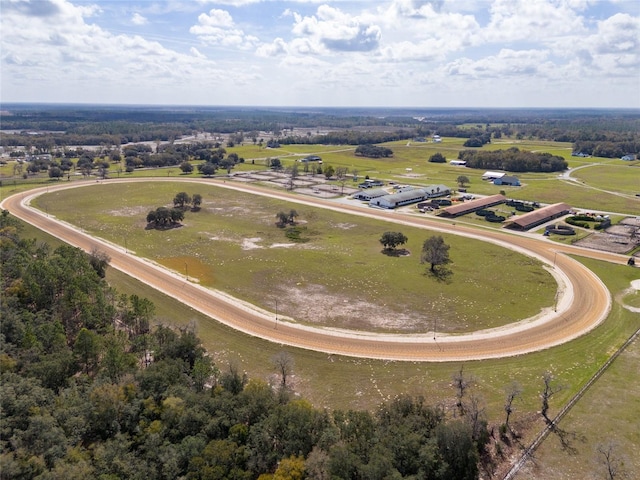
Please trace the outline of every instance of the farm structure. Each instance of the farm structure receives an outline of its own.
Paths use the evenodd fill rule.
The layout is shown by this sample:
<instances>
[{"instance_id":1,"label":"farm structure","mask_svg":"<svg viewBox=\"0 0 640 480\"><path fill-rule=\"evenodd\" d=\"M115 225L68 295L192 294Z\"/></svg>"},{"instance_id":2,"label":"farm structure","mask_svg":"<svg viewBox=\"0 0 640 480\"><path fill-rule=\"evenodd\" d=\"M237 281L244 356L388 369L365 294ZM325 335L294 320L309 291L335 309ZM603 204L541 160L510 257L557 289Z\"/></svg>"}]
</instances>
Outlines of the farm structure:
<instances>
[{"instance_id":1,"label":"farm structure","mask_svg":"<svg viewBox=\"0 0 640 480\"><path fill-rule=\"evenodd\" d=\"M484 197L455 205L445 208L438 214L440 216L452 218L477 211L500 204L506 203L507 199L504 195L499 194L485 197Z\"/></svg>"},{"instance_id":2,"label":"farm structure","mask_svg":"<svg viewBox=\"0 0 640 480\"><path fill-rule=\"evenodd\" d=\"M519 186L522 186L518 178L514 176L505 175L503 176L495 179L493 182L494 185Z\"/></svg>"},{"instance_id":3,"label":"farm structure","mask_svg":"<svg viewBox=\"0 0 640 480\"><path fill-rule=\"evenodd\" d=\"M370 206L376 206L382 208L392 209L426 200L432 198L442 197L451 194L451 190L447 187L443 185L436 185L423 188L417 188L405 190L401 192L387 195L373 199L369 203Z\"/></svg>"},{"instance_id":4,"label":"farm structure","mask_svg":"<svg viewBox=\"0 0 640 480\"><path fill-rule=\"evenodd\" d=\"M299 161L303 163L316 162L322 163L322 160L320 156L315 155L312 155L305 157L300 160Z\"/></svg>"},{"instance_id":5,"label":"farm structure","mask_svg":"<svg viewBox=\"0 0 640 480\"><path fill-rule=\"evenodd\" d=\"M448 163L453 166L466 166L467 162L462 160L452 160Z\"/></svg>"},{"instance_id":6,"label":"farm structure","mask_svg":"<svg viewBox=\"0 0 640 480\"><path fill-rule=\"evenodd\" d=\"M513 217L505 222L505 227L508 228L520 230L528 230L532 228L565 215L572 209L567 203L556 203L558 204L549 205L528 213L515 217Z\"/></svg>"},{"instance_id":7,"label":"farm structure","mask_svg":"<svg viewBox=\"0 0 640 480\"><path fill-rule=\"evenodd\" d=\"M484 180L489 180L493 181L506 175L507 174L503 172L491 171L486 171L482 176L483 181Z\"/></svg>"},{"instance_id":8,"label":"farm structure","mask_svg":"<svg viewBox=\"0 0 640 480\"><path fill-rule=\"evenodd\" d=\"M353 198L358 200L369 201L376 198L389 195L387 191L381 188L376 188L374 189L366 190L362 190L354 194Z\"/></svg>"}]
</instances>

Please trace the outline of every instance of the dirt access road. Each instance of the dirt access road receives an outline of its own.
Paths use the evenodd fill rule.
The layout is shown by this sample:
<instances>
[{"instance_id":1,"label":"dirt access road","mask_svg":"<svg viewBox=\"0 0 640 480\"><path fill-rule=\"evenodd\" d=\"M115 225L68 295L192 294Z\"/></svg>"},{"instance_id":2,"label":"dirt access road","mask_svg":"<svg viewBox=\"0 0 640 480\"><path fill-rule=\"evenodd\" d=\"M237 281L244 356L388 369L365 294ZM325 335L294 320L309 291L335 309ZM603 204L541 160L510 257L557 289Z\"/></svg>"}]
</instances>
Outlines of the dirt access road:
<instances>
[{"instance_id":1,"label":"dirt access road","mask_svg":"<svg viewBox=\"0 0 640 480\"><path fill-rule=\"evenodd\" d=\"M176 273L128 253L124 248L94 237L29 206L30 200L36 196L59 189L74 188L89 188L97 182L81 182L41 188L8 197L0 205L17 217L66 242L87 251L97 248L111 257L111 266L190 306L198 311L242 332L280 344L334 354L370 358L406 361L459 361L514 356L555 346L587 333L604 320L608 314L611 304L609 292L597 276L585 267L563 253L570 253L620 264L626 264L626 256L562 245L529 235L482 229L389 211L380 210L328 200L310 199L270 189L215 179L144 178L108 180L107 183L160 181L202 183L282 199L296 203L359 215L492 242L545 261L559 285L555 310L503 327L461 335L426 334L422 335L391 335L301 326L223 294L203 287Z\"/></svg>"}]
</instances>

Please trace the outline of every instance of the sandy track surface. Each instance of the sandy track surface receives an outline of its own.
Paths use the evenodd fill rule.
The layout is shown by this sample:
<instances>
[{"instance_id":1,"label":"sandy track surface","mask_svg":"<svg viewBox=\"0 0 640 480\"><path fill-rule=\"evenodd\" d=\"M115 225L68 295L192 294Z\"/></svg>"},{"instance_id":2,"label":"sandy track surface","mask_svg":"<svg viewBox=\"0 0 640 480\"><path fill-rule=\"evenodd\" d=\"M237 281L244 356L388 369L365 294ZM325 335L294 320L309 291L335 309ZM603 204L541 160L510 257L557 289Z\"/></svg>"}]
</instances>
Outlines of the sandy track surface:
<instances>
[{"instance_id":1,"label":"sandy track surface","mask_svg":"<svg viewBox=\"0 0 640 480\"><path fill-rule=\"evenodd\" d=\"M559 287L555 311L544 312L534 318L520 321L504 327L461 335L390 335L301 326L247 304L189 281L183 276L125 252L124 248L93 237L29 206L30 200L36 196L58 189L90 187L97 182L81 182L41 188L8 197L0 205L17 217L70 244L89 252L96 247L111 257L111 266L167 294L206 315L242 332L281 344L333 354L404 361L458 361L513 356L540 350L564 343L587 333L606 318L612 304L609 292L597 276L578 262L563 254L570 253L620 264L626 264L626 256L562 245L528 235L468 227L463 225L407 215L396 211L379 210L327 200L312 199L251 185L210 179L145 178L108 180L107 183L161 181L203 183L329 209L493 242L545 261L558 281Z\"/></svg>"}]
</instances>

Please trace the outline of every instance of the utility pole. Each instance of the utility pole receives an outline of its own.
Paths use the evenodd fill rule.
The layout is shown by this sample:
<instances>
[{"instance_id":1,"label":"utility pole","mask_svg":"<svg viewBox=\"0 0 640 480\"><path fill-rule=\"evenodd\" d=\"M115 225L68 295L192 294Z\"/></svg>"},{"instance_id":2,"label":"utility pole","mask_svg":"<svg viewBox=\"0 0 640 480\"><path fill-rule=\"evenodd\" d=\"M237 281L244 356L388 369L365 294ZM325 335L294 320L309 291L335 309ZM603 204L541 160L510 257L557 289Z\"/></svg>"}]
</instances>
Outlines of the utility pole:
<instances>
[{"instance_id":1,"label":"utility pole","mask_svg":"<svg viewBox=\"0 0 640 480\"><path fill-rule=\"evenodd\" d=\"M278 303L276 298L275 303L275 327L273 328L277 329L278 313Z\"/></svg>"}]
</instances>

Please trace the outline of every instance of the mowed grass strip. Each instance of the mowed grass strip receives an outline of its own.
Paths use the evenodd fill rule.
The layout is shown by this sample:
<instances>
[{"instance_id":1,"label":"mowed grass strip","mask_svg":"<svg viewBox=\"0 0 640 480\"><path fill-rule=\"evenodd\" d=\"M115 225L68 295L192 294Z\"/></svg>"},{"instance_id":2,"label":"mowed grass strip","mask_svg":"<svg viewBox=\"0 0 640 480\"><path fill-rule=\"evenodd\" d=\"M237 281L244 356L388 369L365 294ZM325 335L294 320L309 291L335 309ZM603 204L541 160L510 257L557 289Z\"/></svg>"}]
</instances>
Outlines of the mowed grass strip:
<instances>
[{"instance_id":1,"label":"mowed grass strip","mask_svg":"<svg viewBox=\"0 0 640 480\"><path fill-rule=\"evenodd\" d=\"M38 199L38 206L83 229L198 280L204 285L218 289L272 311L278 298L280 314L302 323L368 330L412 333L431 331L435 320L441 333L460 333L501 326L534 315L553 304L556 287L554 280L537 260L491 244L449 235L444 240L450 245L451 275L442 279L432 277L419 259L423 242L432 232L231 191L206 185L150 182L146 184L102 184L44 195ZM162 205L170 205L173 198L180 190L203 195L201 212L187 212L182 227L163 231L145 228L147 212ZM395 257L383 254L379 240L384 231L401 231L410 239L405 247L411 255ZM275 224L277 211L297 210L303 243L292 242Z\"/></svg>"}]
</instances>

